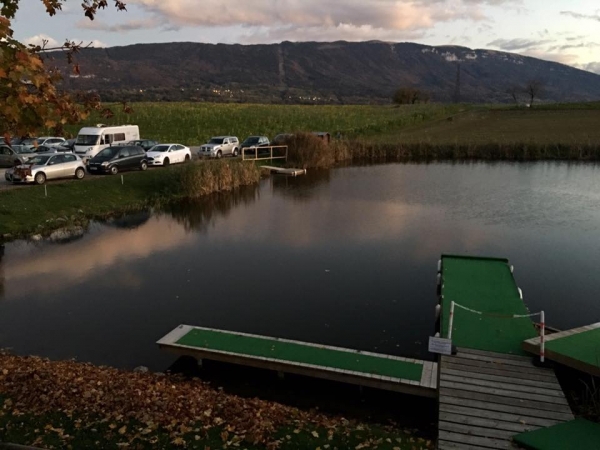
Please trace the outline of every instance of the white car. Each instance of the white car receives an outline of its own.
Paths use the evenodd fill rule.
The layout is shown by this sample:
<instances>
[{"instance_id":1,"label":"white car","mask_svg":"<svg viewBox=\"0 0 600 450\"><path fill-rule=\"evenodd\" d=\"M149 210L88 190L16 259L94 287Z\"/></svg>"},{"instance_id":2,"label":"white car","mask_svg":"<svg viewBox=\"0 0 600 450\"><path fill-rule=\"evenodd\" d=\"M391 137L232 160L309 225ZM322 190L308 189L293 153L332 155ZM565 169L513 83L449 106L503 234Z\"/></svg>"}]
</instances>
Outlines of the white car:
<instances>
[{"instance_id":1,"label":"white car","mask_svg":"<svg viewBox=\"0 0 600 450\"><path fill-rule=\"evenodd\" d=\"M202 145L199 151L199 156L202 156L216 158L220 158L225 155L238 156L240 146L238 138L234 136L218 136L210 139L206 144Z\"/></svg>"},{"instance_id":2,"label":"white car","mask_svg":"<svg viewBox=\"0 0 600 450\"><path fill-rule=\"evenodd\" d=\"M173 164L187 162L191 161L192 156L189 148L180 144L159 144L149 149L147 153L146 152L147 158L148 166L166 166Z\"/></svg>"}]
</instances>

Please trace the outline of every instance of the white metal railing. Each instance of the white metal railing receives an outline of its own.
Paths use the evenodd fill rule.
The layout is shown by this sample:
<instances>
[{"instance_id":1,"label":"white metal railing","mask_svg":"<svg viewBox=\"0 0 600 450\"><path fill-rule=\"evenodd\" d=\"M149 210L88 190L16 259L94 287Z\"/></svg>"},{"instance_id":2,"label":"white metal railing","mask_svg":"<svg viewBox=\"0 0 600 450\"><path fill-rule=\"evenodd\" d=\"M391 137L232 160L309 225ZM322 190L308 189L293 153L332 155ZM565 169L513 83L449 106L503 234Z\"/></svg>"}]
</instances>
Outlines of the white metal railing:
<instances>
[{"instance_id":1,"label":"white metal railing","mask_svg":"<svg viewBox=\"0 0 600 450\"><path fill-rule=\"evenodd\" d=\"M241 152L242 160L258 161L262 160L283 159L287 161L288 155L288 145L280 145L278 146L268 146L249 148L242 149ZM264 157L259 157L259 150L261 154L264 150L269 150L269 155L265 155ZM274 150L276 150L276 154L280 150L284 150L284 155L274 155ZM253 150L253 155L251 152L249 156L246 154L249 150Z\"/></svg>"}]
</instances>

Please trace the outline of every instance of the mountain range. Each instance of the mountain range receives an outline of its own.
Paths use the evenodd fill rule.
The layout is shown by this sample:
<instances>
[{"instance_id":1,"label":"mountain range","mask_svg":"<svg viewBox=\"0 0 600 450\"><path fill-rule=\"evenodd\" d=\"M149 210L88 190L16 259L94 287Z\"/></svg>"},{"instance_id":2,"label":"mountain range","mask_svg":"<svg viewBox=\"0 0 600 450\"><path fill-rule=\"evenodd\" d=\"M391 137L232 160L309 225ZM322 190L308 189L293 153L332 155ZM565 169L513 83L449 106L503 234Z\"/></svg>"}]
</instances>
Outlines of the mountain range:
<instances>
[{"instance_id":1,"label":"mountain range","mask_svg":"<svg viewBox=\"0 0 600 450\"><path fill-rule=\"evenodd\" d=\"M508 91L518 92L518 102L528 102L522 88L532 80L540 80L543 86L539 101L588 101L600 99L600 76L562 64L510 53L453 46L429 46L412 43L392 43L376 41L360 42L286 42L264 45L179 43L139 44L119 47L82 49L75 57L81 73L67 75L63 82L66 89L97 90L105 101L168 100L255 102L268 103L390 103L394 90L403 87L414 87L427 91L432 101L493 102L515 101ZM53 56L50 62L66 70L66 63L62 58Z\"/></svg>"}]
</instances>

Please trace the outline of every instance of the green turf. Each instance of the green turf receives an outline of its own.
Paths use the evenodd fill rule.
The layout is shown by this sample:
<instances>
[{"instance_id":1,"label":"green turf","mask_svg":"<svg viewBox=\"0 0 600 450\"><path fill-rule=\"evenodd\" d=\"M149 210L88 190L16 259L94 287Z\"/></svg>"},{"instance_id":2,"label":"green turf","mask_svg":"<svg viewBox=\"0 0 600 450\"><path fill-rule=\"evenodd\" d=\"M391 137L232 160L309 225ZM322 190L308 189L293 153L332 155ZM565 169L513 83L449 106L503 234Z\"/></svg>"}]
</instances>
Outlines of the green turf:
<instances>
[{"instance_id":1,"label":"green turf","mask_svg":"<svg viewBox=\"0 0 600 450\"><path fill-rule=\"evenodd\" d=\"M351 352L332 350L294 343L283 342L268 338L249 337L231 333L199 329L193 329L177 341L177 344L223 351L244 355L248 355L302 363L398 378L416 381L420 381L423 365L379 357L358 354Z\"/></svg>"},{"instance_id":2,"label":"green turf","mask_svg":"<svg viewBox=\"0 0 600 450\"><path fill-rule=\"evenodd\" d=\"M600 367L600 327L596 329L580 333L557 339L551 340L546 343L546 350L563 355L567 356L573 359L584 362L595 367Z\"/></svg>"},{"instance_id":3,"label":"green turf","mask_svg":"<svg viewBox=\"0 0 600 450\"><path fill-rule=\"evenodd\" d=\"M518 443L528 449L535 450L584 450L600 449L600 424L595 423L582 419L577 419L569 422L559 424L554 426L520 434L512 438Z\"/></svg>"},{"instance_id":4,"label":"green turf","mask_svg":"<svg viewBox=\"0 0 600 450\"><path fill-rule=\"evenodd\" d=\"M456 307L455 312L452 341L456 346L508 354L526 355L521 348L522 342L537 335L532 322L529 318L514 319L498 316L529 313L520 297L507 260L503 259L481 258L453 256L443 256L443 289L442 336L447 337L450 306L451 301L473 309L498 315L496 317L473 314Z\"/></svg>"}]
</instances>

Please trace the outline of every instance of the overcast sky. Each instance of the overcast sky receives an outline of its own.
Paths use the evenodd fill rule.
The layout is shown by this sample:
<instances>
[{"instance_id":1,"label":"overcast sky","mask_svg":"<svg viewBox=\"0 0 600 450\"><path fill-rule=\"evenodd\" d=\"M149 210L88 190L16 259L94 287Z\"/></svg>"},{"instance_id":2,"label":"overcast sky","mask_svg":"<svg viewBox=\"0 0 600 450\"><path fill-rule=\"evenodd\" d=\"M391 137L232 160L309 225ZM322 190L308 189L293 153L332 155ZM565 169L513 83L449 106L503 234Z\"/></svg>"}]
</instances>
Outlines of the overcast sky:
<instances>
[{"instance_id":1,"label":"overcast sky","mask_svg":"<svg viewBox=\"0 0 600 450\"><path fill-rule=\"evenodd\" d=\"M128 12L117 12L112 6L100 12L93 22L83 16L79 0L69 0L61 12L52 18L47 17L41 0L23 0L14 24L17 39L38 43L43 38L54 44L68 39L93 43L97 46L112 46L145 43L183 41L214 43L271 43L285 41L379 40L398 42L410 41L431 45L453 44L474 48L486 48L514 52L560 62L600 73L600 3L596 0L307 0L125 0Z\"/></svg>"}]
</instances>

